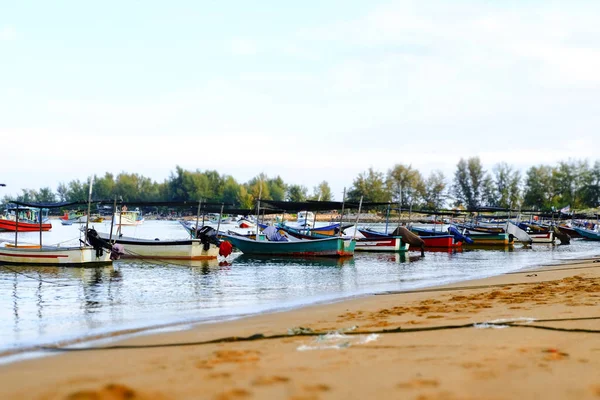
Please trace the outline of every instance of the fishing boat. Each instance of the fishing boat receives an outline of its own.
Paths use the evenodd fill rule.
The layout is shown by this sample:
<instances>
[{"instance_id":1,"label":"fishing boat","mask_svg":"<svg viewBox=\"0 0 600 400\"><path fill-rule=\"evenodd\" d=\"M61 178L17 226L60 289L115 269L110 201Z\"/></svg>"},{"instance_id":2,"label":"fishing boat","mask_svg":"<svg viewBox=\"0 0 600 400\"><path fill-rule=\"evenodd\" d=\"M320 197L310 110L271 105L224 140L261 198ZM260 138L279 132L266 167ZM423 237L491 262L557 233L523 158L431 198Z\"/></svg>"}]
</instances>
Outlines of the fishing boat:
<instances>
[{"instance_id":1,"label":"fishing boat","mask_svg":"<svg viewBox=\"0 0 600 400\"><path fill-rule=\"evenodd\" d=\"M249 220L245 218L242 218L238 220L238 227L244 229L252 229L256 228L256 224Z\"/></svg>"},{"instance_id":2,"label":"fishing boat","mask_svg":"<svg viewBox=\"0 0 600 400\"><path fill-rule=\"evenodd\" d=\"M408 243L403 242L401 236L383 236L355 238L356 242L355 251L376 252L403 252L408 251L409 247ZM307 233L288 227L280 227L281 230L290 235L298 239L309 240L321 239L331 237L330 235L322 235L311 230ZM351 237L348 236L342 236L347 239Z\"/></svg>"},{"instance_id":3,"label":"fishing boat","mask_svg":"<svg viewBox=\"0 0 600 400\"><path fill-rule=\"evenodd\" d=\"M424 243L424 248L428 250L431 249L445 248L450 249L462 247L462 241L458 240L455 236L438 231L435 233L422 230L416 230L411 228L412 232L417 234ZM390 236L383 233L366 228L359 228L359 232L367 238L390 237Z\"/></svg>"},{"instance_id":4,"label":"fishing boat","mask_svg":"<svg viewBox=\"0 0 600 400\"><path fill-rule=\"evenodd\" d=\"M235 235L225 235L224 240L228 241L236 248L245 254L260 255L295 256L304 256L315 257L319 256L330 257L338 257L353 256L356 244L356 240L337 237L310 240L278 241L268 241L265 237L262 241L260 238L264 236L259 234L259 240L254 240Z\"/></svg>"},{"instance_id":5,"label":"fishing boat","mask_svg":"<svg viewBox=\"0 0 600 400\"><path fill-rule=\"evenodd\" d=\"M219 255L228 256L231 252L231 247L218 239L216 230L208 226L206 226L198 230L198 239L175 239L171 240L149 239L144 239L131 237L119 236L110 238L110 234L102 233L98 233L102 239L123 245L126 250L122 257L127 258L150 259L179 260L203 260L216 259Z\"/></svg>"},{"instance_id":6,"label":"fishing boat","mask_svg":"<svg viewBox=\"0 0 600 400\"><path fill-rule=\"evenodd\" d=\"M48 219L48 208L37 209L32 207L22 206L17 204L8 206L3 215L0 215L0 231L9 231L14 232L18 229L19 232L31 232L48 231L52 229L52 226Z\"/></svg>"},{"instance_id":7,"label":"fishing boat","mask_svg":"<svg viewBox=\"0 0 600 400\"><path fill-rule=\"evenodd\" d=\"M121 245L113 245L102 239L94 229L89 229L85 227L79 246L55 246L43 245L41 231L39 245L28 243L18 243L18 234L20 230L15 232L15 239L13 243L3 242L0 246L0 263L13 265L60 266L91 267L110 264L124 252ZM19 206L41 209L65 207L65 203L35 203L13 202ZM91 195L92 182L90 182L90 199Z\"/></svg>"},{"instance_id":8,"label":"fishing boat","mask_svg":"<svg viewBox=\"0 0 600 400\"><path fill-rule=\"evenodd\" d=\"M315 215L313 212L307 211L299 211L297 215L297 224L300 226L307 227L311 227L314 225L315 219Z\"/></svg>"},{"instance_id":9,"label":"fishing boat","mask_svg":"<svg viewBox=\"0 0 600 400\"><path fill-rule=\"evenodd\" d=\"M66 223L63 223L63 225L70 225L74 223L86 223L87 221L87 215L83 212L85 211L77 210L73 210L69 211L65 211L63 216L60 217L61 223L64 221L66 222L70 222L70 224Z\"/></svg>"},{"instance_id":10,"label":"fishing boat","mask_svg":"<svg viewBox=\"0 0 600 400\"><path fill-rule=\"evenodd\" d=\"M584 238L588 240L600 241L600 232L598 231L574 226L573 229L580 235Z\"/></svg>"},{"instance_id":11,"label":"fishing boat","mask_svg":"<svg viewBox=\"0 0 600 400\"><path fill-rule=\"evenodd\" d=\"M116 225L125 225L129 226L142 224L144 222L144 218L141 211L138 209L132 210L128 210L126 206L123 206L121 210L114 213L112 221Z\"/></svg>"}]
</instances>

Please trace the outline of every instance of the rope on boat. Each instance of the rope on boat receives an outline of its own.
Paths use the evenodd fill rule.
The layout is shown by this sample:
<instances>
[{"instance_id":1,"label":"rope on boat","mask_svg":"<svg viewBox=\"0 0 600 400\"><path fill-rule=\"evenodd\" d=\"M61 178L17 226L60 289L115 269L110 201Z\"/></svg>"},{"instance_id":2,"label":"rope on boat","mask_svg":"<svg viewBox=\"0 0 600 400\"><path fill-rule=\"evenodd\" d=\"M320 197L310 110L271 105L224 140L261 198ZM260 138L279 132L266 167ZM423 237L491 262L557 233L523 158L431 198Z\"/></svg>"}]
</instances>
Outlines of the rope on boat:
<instances>
[{"instance_id":1,"label":"rope on boat","mask_svg":"<svg viewBox=\"0 0 600 400\"><path fill-rule=\"evenodd\" d=\"M194 346L224 343L245 342L263 340L270 340L305 336L310 337L321 336L331 332L314 332L308 329L302 329L300 332L291 334L282 334L266 335L259 333L244 337L235 336L227 337L204 341L190 342L166 343L138 345L118 345L99 347L78 347L72 348L45 346L36 347L37 350L60 352L94 351L103 350L143 349ZM579 328L564 328L541 325L535 325L528 322L525 325L522 320L514 320L516 321L493 322L488 321L471 323L458 325L446 325L426 327L406 328L399 327L390 329L385 329L373 331L352 331L344 332L344 335L359 335L382 334L426 332L469 328L473 328L484 324L490 327L504 327L527 328L573 333L600 333L600 330ZM593 320L600 320L600 317L586 317L551 319L540 319L534 321L539 323L550 322L580 321Z\"/></svg>"}]
</instances>

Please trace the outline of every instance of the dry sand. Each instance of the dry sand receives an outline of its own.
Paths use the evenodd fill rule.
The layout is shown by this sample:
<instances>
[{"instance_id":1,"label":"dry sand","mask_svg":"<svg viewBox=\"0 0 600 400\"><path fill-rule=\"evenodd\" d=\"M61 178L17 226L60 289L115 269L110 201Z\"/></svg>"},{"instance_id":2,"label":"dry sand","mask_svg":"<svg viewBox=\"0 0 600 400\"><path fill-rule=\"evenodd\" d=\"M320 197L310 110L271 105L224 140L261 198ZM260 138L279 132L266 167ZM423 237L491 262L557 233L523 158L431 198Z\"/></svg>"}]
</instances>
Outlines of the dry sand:
<instances>
[{"instance_id":1,"label":"dry sand","mask_svg":"<svg viewBox=\"0 0 600 400\"><path fill-rule=\"evenodd\" d=\"M202 399L231 400L256 399L362 399L369 398L432 399L600 399L600 263L590 260L415 292L380 295L221 323L200 325L190 330L134 337L114 344L135 346L198 342L233 336L270 335L284 334L283 338L165 347L72 352L0 366L0 399ZM349 333L321 338L310 336L285 336L290 328L305 332L325 332L349 328ZM474 323L500 319L520 321L509 327L473 327ZM399 327L404 331L373 336L372 332ZM427 330L421 329L466 324L466 328ZM559 328L564 330L535 329L531 326ZM522 318L536 318L533 323Z\"/></svg>"}]
</instances>

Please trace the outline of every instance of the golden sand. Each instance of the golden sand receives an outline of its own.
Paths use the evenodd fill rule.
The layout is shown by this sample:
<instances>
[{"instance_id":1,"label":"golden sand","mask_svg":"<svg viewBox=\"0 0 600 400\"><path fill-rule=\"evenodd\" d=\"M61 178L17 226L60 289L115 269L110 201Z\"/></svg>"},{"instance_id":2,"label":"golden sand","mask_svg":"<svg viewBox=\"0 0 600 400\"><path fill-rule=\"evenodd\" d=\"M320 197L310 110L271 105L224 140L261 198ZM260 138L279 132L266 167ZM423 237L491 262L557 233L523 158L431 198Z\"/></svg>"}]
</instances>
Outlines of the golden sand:
<instances>
[{"instance_id":1,"label":"golden sand","mask_svg":"<svg viewBox=\"0 0 600 400\"><path fill-rule=\"evenodd\" d=\"M141 346L137 348L66 353L0 366L0 399L202 399L234 400L253 399L288 399L293 400L389 398L409 399L600 399L600 262L581 262L414 292L380 295L221 323L200 325L190 330L141 336L121 341L116 345ZM204 341L230 337L248 337L255 334L283 336L272 339L254 336L257 340L197 344ZM307 334L339 331L335 336L289 336L288 331ZM143 346L175 343L187 345L147 348Z\"/></svg>"}]
</instances>

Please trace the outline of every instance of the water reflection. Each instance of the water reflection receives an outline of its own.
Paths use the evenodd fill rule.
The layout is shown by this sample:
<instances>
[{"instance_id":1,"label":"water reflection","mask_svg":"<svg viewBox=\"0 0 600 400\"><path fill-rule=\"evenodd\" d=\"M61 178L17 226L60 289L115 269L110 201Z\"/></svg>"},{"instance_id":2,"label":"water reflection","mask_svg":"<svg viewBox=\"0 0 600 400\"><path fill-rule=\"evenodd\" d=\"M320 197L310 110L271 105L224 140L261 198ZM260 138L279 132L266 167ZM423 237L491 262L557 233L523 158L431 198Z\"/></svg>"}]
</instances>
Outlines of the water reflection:
<instances>
[{"instance_id":1,"label":"water reflection","mask_svg":"<svg viewBox=\"0 0 600 400\"><path fill-rule=\"evenodd\" d=\"M262 255L251 255L241 254L232 261L232 265L235 265L239 263L248 264L259 265L263 264L276 265L313 266L332 266L339 267L347 265L355 265L355 257L310 257L306 258L294 257L272 256Z\"/></svg>"}]
</instances>

